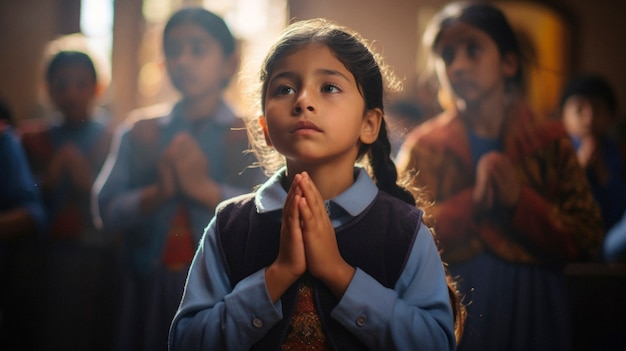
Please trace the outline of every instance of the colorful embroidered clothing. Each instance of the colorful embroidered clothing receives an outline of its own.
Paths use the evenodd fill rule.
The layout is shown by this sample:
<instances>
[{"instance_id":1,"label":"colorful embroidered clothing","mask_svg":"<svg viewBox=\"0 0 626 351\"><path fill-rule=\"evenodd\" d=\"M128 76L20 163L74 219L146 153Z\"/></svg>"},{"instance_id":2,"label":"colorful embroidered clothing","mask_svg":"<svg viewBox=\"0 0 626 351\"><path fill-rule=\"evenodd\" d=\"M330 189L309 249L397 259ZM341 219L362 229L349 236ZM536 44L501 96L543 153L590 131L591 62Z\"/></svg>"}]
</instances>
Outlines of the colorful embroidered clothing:
<instances>
[{"instance_id":1,"label":"colorful embroidered clothing","mask_svg":"<svg viewBox=\"0 0 626 351\"><path fill-rule=\"evenodd\" d=\"M409 135L398 158L400 170L416 170L415 184L431 195L435 205L429 209L435 225L435 232L452 276L458 277L459 287L467 305L468 316L459 350L569 350L571 346L567 292L567 286L562 268L566 262L594 258L602 239L602 227L599 212L584 173L578 164L571 144L559 122L538 120L525 106L513 106L503 128L503 137L498 140L483 139L469 131L464 121L456 113L447 112L421 125ZM486 214L475 211L472 199L477 160L489 151L502 151L512 162L522 187L518 205L512 210L497 208Z\"/></svg>"},{"instance_id":2,"label":"colorful embroidered clothing","mask_svg":"<svg viewBox=\"0 0 626 351\"><path fill-rule=\"evenodd\" d=\"M475 217L471 197L475 180L475 168L467 130L464 122L454 113L445 113L421 125L408 136L397 163L400 170L417 170L414 184L425 188L426 193L432 195L435 205L428 210L436 220L435 231L438 239L443 246L444 261L451 263L467 260L485 250L489 250L504 260L521 263L562 263L595 257L602 238L602 226L599 212L584 174L578 164L570 142L559 121L541 121L524 106L515 107L504 127L504 138L501 142L503 152L512 160L523 187L519 203L513 213L496 213L490 217Z\"/></svg>"}]
</instances>

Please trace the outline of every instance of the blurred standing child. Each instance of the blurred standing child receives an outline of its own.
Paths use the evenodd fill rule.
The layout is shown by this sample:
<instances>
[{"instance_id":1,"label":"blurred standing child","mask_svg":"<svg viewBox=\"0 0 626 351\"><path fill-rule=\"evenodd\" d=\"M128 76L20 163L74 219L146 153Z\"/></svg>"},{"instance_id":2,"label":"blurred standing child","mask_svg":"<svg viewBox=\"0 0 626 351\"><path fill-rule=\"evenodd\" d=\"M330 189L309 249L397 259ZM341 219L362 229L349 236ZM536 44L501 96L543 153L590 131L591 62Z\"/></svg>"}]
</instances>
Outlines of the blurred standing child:
<instances>
[{"instance_id":1,"label":"blurred standing child","mask_svg":"<svg viewBox=\"0 0 626 351\"><path fill-rule=\"evenodd\" d=\"M95 229L89 208L89 204L92 184L106 157L111 139L106 126L92 118L99 89L95 65L88 54L78 51L60 51L53 56L48 63L45 77L48 94L60 117L49 125L38 128L26 124L21 127L23 144L39 186L42 191L50 219L50 236L54 239L87 240Z\"/></svg>"},{"instance_id":2,"label":"blurred standing child","mask_svg":"<svg viewBox=\"0 0 626 351\"><path fill-rule=\"evenodd\" d=\"M619 222L626 212L626 164L614 135L609 134L617 122L617 101L613 90L609 83L602 77L595 75L581 75L572 78L563 89L560 101L561 118L573 144L580 164L585 171L595 198L600 207L605 229L608 233ZM611 258L613 253L603 259ZM609 253L612 247L608 247Z\"/></svg>"},{"instance_id":3,"label":"blurred standing child","mask_svg":"<svg viewBox=\"0 0 626 351\"><path fill-rule=\"evenodd\" d=\"M424 42L430 52L441 87L454 103L440 115L423 123L409 135L398 156L398 165L402 172L415 172L414 185L433 195L434 205L430 210L435 222L434 227L452 276L458 278L461 292L467 304L468 318L458 350L571 350L567 289L563 267L568 262L595 258L602 239L602 229L599 211L567 135L559 122L540 119L530 110L520 95L523 57L513 30L501 11L489 4L463 2L446 5L432 20L425 33Z\"/></svg>"},{"instance_id":4,"label":"blurred standing child","mask_svg":"<svg viewBox=\"0 0 626 351\"><path fill-rule=\"evenodd\" d=\"M117 350L167 350L167 338L169 326L180 301L188 269L201 235L213 215L216 205L224 199L247 192L264 180L261 170L245 169L255 161L253 155L244 155L248 143L243 121L237 117L222 98L223 93L238 67L235 39L222 18L202 8L190 7L179 10L170 17L163 31L163 45L167 69L172 83L182 96L168 115L148 116L122 124L106 165L99 177L95 190L99 211L104 229L108 235L120 235L122 243L123 275L123 298L118 327Z\"/></svg>"},{"instance_id":5,"label":"blurred standing child","mask_svg":"<svg viewBox=\"0 0 626 351\"><path fill-rule=\"evenodd\" d=\"M34 129L27 124L22 125L22 142L38 185L41 190L50 223L48 227L50 241L46 248L46 284L48 288L44 313L45 349L82 348L94 349L94 341L88 338L107 330L95 324L103 318L95 307L101 307L106 314L108 301L100 301L99 297L105 286L99 286L108 272L110 252L105 250L100 233L96 228L90 210L90 198L92 185L106 157L111 139L108 127L94 118L95 105L100 87L95 66L91 57L86 52L62 50L54 54L48 62L45 77L47 92L59 119Z\"/></svg>"},{"instance_id":6,"label":"blurred standing child","mask_svg":"<svg viewBox=\"0 0 626 351\"><path fill-rule=\"evenodd\" d=\"M45 235L46 217L39 191L28 165L27 159L13 125L12 114L9 107L4 101L0 100L0 306L0 348L8 350L36 350L41 348L41 319L42 300L41 273L42 263L39 257L38 243Z\"/></svg>"},{"instance_id":7,"label":"blurred standing child","mask_svg":"<svg viewBox=\"0 0 626 351\"><path fill-rule=\"evenodd\" d=\"M172 350L455 350L454 318L446 283L445 271L431 233L422 222L422 215L412 194L398 184L383 112L384 78L387 71L359 34L324 20L295 22L287 28L266 57L261 73L261 100L263 116L249 121L249 132L255 136L255 147L267 171L276 173L257 191L223 203L207 228L192 265L180 308L172 325L170 340ZM356 162L368 165L371 175Z\"/></svg>"}]
</instances>

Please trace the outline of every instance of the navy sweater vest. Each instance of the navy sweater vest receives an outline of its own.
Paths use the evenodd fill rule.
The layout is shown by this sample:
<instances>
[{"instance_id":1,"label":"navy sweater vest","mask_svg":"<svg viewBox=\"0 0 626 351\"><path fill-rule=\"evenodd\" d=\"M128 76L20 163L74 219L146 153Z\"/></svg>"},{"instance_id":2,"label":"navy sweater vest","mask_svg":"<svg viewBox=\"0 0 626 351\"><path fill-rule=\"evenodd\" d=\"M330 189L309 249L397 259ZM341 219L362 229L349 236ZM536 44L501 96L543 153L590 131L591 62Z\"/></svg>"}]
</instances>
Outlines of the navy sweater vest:
<instances>
[{"instance_id":1,"label":"navy sweater vest","mask_svg":"<svg viewBox=\"0 0 626 351\"><path fill-rule=\"evenodd\" d=\"M422 211L380 191L375 199L365 211L347 223L335 229L338 246L342 256L349 264L366 272L387 288L393 288L403 270L420 224ZM274 216L257 213L252 193L231 200L218 210L217 219L217 231L231 283L233 287L241 280L262 268L270 265L277 257L279 245L281 223ZM330 343L335 350L367 350L362 343L340 324L330 317L331 310L337 305L338 301L326 286L319 280L312 277L316 310L320 316L324 331ZM284 318L271 329L269 333L254 346L252 350L279 350L288 330L289 323L294 309L298 289L303 278L292 285L281 298Z\"/></svg>"}]
</instances>

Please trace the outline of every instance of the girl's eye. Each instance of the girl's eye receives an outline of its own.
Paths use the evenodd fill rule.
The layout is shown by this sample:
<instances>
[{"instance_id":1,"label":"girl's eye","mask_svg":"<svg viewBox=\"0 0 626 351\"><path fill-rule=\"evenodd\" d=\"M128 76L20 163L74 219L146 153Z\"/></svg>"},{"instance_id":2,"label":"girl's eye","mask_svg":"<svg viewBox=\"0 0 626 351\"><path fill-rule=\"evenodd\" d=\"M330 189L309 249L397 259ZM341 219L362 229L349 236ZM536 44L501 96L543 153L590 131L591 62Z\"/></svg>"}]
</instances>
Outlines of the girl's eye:
<instances>
[{"instance_id":1,"label":"girl's eye","mask_svg":"<svg viewBox=\"0 0 626 351\"><path fill-rule=\"evenodd\" d=\"M329 93L336 93L341 92L341 89L337 86L333 84L326 84L328 85L324 85L322 89L322 92Z\"/></svg>"},{"instance_id":2,"label":"girl's eye","mask_svg":"<svg viewBox=\"0 0 626 351\"><path fill-rule=\"evenodd\" d=\"M276 95L286 95L294 93L294 89L288 86L282 85L284 86L279 86L276 90Z\"/></svg>"},{"instance_id":3,"label":"girl's eye","mask_svg":"<svg viewBox=\"0 0 626 351\"><path fill-rule=\"evenodd\" d=\"M191 46L191 51L194 57L201 57L205 55L209 50L209 47L203 43L198 43L194 42Z\"/></svg>"},{"instance_id":4,"label":"girl's eye","mask_svg":"<svg viewBox=\"0 0 626 351\"><path fill-rule=\"evenodd\" d=\"M455 52L453 48L449 47L444 47L441 51L440 56L446 65L450 64L454 60Z\"/></svg>"},{"instance_id":5,"label":"girl's eye","mask_svg":"<svg viewBox=\"0 0 626 351\"><path fill-rule=\"evenodd\" d=\"M172 59L178 58L182 53L183 51L183 45L177 42L173 41L170 41L165 43L164 48L164 52L166 57Z\"/></svg>"},{"instance_id":6,"label":"girl's eye","mask_svg":"<svg viewBox=\"0 0 626 351\"><path fill-rule=\"evenodd\" d=\"M475 43L470 43L467 48L468 56L472 58L473 58L477 55L480 50L480 47Z\"/></svg>"}]
</instances>

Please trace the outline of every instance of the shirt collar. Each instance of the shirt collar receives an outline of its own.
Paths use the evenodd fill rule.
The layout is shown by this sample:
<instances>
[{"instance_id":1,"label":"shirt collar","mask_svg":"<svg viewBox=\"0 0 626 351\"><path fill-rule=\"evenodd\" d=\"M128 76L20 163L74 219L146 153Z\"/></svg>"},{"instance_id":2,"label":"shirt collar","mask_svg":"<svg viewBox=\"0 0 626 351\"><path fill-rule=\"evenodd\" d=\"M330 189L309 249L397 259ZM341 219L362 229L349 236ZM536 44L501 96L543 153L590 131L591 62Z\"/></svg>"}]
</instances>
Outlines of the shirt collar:
<instances>
[{"instance_id":1,"label":"shirt collar","mask_svg":"<svg viewBox=\"0 0 626 351\"><path fill-rule=\"evenodd\" d=\"M377 195L378 189L364 168L359 167L355 167L355 182L347 190L330 200L331 203L340 207L351 216L355 217L367 208ZM260 187L255 196L255 204L259 213L265 213L282 210L287 194L280 182L286 177L286 168L284 167L277 172Z\"/></svg>"},{"instance_id":2,"label":"shirt collar","mask_svg":"<svg viewBox=\"0 0 626 351\"><path fill-rule=\"evenodd\" d=\"M212 118L211 119L212 122L219 125L230 125L237 118L234 114L232 109L224 100L219 100L218 105ZM182 111L182 107L181 103L176 103L169 114L160 120L159 123L162 125L169 125L173 118L180 119L184 123L188 122L183 118L184 114Z\"/></svg>"}]
</instances>

